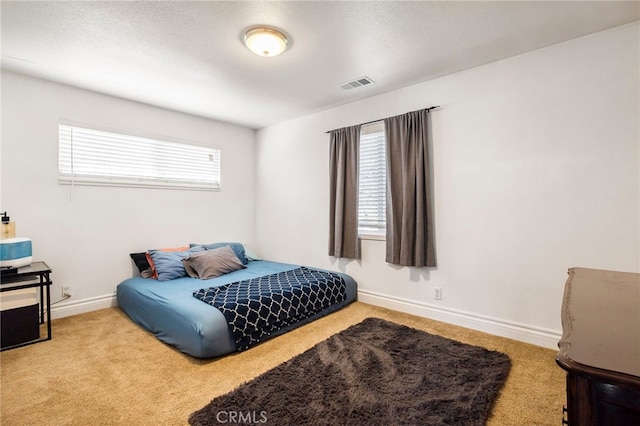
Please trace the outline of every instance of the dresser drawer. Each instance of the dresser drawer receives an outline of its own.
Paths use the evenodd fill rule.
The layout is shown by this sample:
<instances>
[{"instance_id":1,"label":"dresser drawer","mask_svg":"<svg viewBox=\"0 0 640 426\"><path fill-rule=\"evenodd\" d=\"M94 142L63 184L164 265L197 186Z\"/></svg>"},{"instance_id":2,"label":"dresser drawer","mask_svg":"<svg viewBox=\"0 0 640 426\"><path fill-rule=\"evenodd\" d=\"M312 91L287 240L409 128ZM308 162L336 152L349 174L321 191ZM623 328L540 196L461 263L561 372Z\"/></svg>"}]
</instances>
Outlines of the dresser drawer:
<instances>
[{"instance_id":1,"label":"dresser drawer","mask_svg":"<svg viewBox=\"0 0 640 426\"><path fill-rule=\"evenodd\" d=\"M597 424L618 425L640 425L640 391L626 387L605 383L594 383L594 395L596 402L596 412Z\"/></svg>"}]
</instances>

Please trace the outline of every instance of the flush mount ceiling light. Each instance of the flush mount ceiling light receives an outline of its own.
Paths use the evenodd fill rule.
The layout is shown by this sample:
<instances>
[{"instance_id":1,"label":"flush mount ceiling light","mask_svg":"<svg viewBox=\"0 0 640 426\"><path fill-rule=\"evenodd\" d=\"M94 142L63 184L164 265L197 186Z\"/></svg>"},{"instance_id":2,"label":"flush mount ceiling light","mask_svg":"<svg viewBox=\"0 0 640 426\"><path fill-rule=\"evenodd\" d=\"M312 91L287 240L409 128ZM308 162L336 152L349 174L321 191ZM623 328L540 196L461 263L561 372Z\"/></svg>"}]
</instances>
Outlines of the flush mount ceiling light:
<instances>
[{"instance_id":1,"label":"flush mount ceiling light","mask_svg":"<svg viewBox=\"0 0 640 426\"><path fill-rule=\"evenodd\" d=\"M253 27L247 30L244 35L244 41L246 45L251 51L260 56L270 57L275 56L283 52L287 46L287 38L283 33L273 28L264 26L257 27Z\"/></svg>"}]
</instances>

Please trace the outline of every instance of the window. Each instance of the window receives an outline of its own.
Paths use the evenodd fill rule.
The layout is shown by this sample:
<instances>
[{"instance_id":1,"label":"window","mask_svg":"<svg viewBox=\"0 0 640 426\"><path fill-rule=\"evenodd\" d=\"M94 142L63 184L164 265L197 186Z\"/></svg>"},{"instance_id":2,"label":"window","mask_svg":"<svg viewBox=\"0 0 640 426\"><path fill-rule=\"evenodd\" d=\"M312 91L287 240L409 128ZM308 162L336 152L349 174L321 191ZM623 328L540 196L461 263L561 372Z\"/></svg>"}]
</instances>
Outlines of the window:
<instances>
[{"instance_id":1,"label":"window","mask_svg":"<svg viewBox=\"0 0 640 426\"><path fill-rule=\"evenodd\" d=\"M363 126L361 130L360 141L359 176L358 223L358 230L360 235L377 236L384 236L386 232L386 157L384 123L380 121Z\"/></svg>"},{"instance_id":2,"label":"window","mask_svg":"<svg viewBox=\"0 0 640 426\"><path fill-rule=\"evenodd\" d=\"M59 183L93 185L196 189L201 190L216 190L220 188L220 150L218 149L159 140L63 124L59 124Z\"/></svg>"}]
</instances>

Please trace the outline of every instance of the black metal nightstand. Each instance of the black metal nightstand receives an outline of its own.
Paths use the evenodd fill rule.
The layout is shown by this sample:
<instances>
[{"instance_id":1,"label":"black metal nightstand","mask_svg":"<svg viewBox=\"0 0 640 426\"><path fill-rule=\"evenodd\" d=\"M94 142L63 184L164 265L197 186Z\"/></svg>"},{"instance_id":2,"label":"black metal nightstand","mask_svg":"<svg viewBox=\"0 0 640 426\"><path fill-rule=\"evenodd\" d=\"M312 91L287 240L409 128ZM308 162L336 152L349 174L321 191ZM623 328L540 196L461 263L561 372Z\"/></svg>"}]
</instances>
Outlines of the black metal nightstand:
<instances>
[{"instance_id":1,"label":"black metal nightstand","mask_svg":"<svg viewBox=\"0 0 640 426\"><path fill-rule=\"evenodd\" d=\"M14 317L11 316L12 312L22 308L9 309L2 312L2 319L1 323L2 331L0 338L2 346L0 350L2 351L52 339L51 326L51 288L52 282L50 278L51 270L45 262L33 262L30 265L18 268L14 273L3 273L0 279L0 292L6 292L30 288L40 288L40 294L39 303L38 333L36 338L30 338L27 332L24 338L15 334L15 328L12 323L13 318L22 318L22 312L13 312L13 314L20 314ZM44 323L45 321L47 325L47 333L46 337L39 337L39 325ZM8 339L8 344L4 344ZM24 314L29 315L28 311Z\"/></svg>"}]
</instances>

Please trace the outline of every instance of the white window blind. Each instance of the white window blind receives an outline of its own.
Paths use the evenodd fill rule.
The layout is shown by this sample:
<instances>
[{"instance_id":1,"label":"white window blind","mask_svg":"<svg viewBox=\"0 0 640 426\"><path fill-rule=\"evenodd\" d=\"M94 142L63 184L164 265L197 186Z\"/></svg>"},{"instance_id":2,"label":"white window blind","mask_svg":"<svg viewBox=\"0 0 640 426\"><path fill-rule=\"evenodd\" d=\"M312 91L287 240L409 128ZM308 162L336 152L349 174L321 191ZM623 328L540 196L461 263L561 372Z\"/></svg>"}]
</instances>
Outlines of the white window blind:
<instances>
[{"instance_id":1,"label":"white window blind","mask_svg":"<svg viewBox=\"0 0 640 426\"><path fill-rule=\"evenodd\" d=\"M386 225L386 158L384 122L376 122L362 127L360 138L359 179L358 226L360 235L385 235Z\"/></svg>"},{"instance_id":2,"label":"white window blind","mask_svg":"<svg viewBox=\"0 0 640 426\"><path fill-rule=\"evenodd\" d=\"M59 124L59 183L64 184L73 184L195 189L206 190L216 190L220 188L220 149L211 148L165 141L63 124Z\"/></svg>"}]
</instances>

